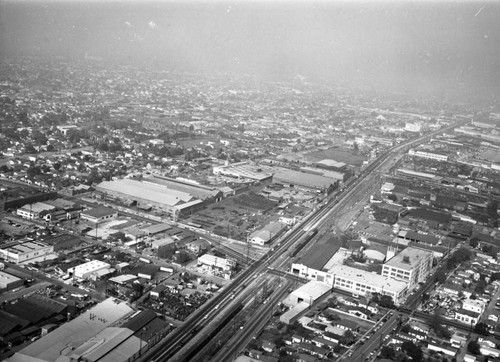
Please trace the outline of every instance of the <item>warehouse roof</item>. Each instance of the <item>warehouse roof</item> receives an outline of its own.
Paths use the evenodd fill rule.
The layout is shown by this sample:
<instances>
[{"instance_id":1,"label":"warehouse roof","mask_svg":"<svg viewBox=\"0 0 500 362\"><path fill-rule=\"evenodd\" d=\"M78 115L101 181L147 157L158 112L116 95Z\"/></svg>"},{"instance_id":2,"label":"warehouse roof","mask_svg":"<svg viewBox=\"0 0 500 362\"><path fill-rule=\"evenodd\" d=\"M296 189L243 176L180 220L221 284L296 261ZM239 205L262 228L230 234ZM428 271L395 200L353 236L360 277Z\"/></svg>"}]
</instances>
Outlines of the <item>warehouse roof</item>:
<instances>
[{"instance_id":1,"label":"warehouse roof","mask_svg":"<svg viewBox=\"0 0 500 362\"><path fill-rule=\"evenodd\" d=\"M191 183L185 182L178 180L157 175L154 175L144 180L144 182L148 182L162 185L170 189L186 193L191 195L199 199L204 200L211 197L215 197L220 194L222 194L220 190L209 187L202 185Z\"/></svg>"},{"instance_id":2,"label":"warehouse roof","mask_svg":"<svg viewBox=\"0 0 500 362\"><path fill-rule=\"evenodd\" d=\"M291 170L287 170L275 174L273 178L273 182L278 183L284 183L311 188L318 189L325 189L329 187L337 181L334 179L318 175L296 171Z\"/></svg>"},{"instance_id":3,"label":"warehouse roof","mask_svg":"<svg viewBox=\"0 0 500 362\"><path fill-rule=\"evenodd\" d=\"M104 181L97 186L97 189L107 192L124 194L131 198L137 198L151 202L174 206L179 204L188 202L193 200L193 196L184 192L174 190L164 186L152 183L139 181L128 179L119 179L121 180L109 181Z\"/></svg>"},{"instance_id":4,"label":"warehouse roof","mask_svg":"<svg viewBox=\"0 0 500 362\"><path fill-rule=\"evenodd\" d=\"M145 310L137 313L120 327L125 328L127 328L135 332L139 330L145 326L157 317L156 313L150 310ZM166 288L166 286L162 284L158 285ZM156 287L155 290L157 289Z\"/></svg>"},{"instance_id":5,"label":"warehouse roof","mask_svg":"<svg viewBox=\"0 0 500 362\"><path fill-rule=\"evenodd\" d=\"M74 350L106 328L117 321L133 312L133 310L125 303L113 298L109 298L85 312L73 320L65 324L16 353L10 360L14 362L30 360L47 361L55 361L62 355L68 356Z\"/></svg>"},{"instance_id":6,"label":"warehouse roof","mask_svg":"<svg viewBox=\"0 0 500 362\"><path fill-rule=\"evenodd\" d=\"M114 210L109 208L101 207L97 207L99 208L94 208L83 211L82 214L87 215L91 217L100 218L108 215L112 215L118 212Z\"/></svg>"},{"instance_id":7,"label":"warehouse roof","mask_svg":"<svg viewBox=\"0 0 500 362\"><path fill-rule=\"evenodd\" d=\"M337 252L341 245L340 240L332 237L330 238L323 238L319 240L313 245L307 251L302 257L300 263L305 265L310 268L318 270L322 270L335 253Z\"/></svg>"},{"instance_id":8,"label":"warehouse roof","mask_svg":"<svg viewBox=\"0 0 500 362\"><path fill-rule=\"evenodd\" d=\"M346 164L342 162L337 161L330 159L324 159L317 162L315 163L323 166L330 167L341 168L346 166Z\"/></svg>"},{"instance_id":9,"label":"warehouse roof","mask_svg":"<svg viewBox=\"0 0 500 362\"><path fill-rule=\"evenodd\" d=\"M159 224L152 225L144 228L142 230L148 234L154 234L162 232L168 230L172 228L172 225L165 223L161 223Z\"/></svg>"}]
</instances>

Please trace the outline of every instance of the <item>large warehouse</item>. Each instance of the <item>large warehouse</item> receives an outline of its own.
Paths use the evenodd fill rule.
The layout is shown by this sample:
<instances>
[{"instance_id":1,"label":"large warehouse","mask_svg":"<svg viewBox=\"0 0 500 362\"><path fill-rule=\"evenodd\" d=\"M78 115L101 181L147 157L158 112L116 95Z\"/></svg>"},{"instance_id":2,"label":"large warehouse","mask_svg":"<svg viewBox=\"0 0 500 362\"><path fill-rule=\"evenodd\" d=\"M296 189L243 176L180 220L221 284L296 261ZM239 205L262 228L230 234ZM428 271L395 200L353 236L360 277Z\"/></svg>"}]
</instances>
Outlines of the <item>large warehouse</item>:
<instances>
[{"instance_id":1,"label":"large warehouse","mask_svg":"<svg viewBox=\"0 0 500 362\"><path fill-rule=\"evenodd\" d=\"M290 170L274 173L273 179L273 183L281 184L293 187L301 187L314 190L321 191L326 191L336 184L337 180L331 178L304 172Z\"/></svg>"},{"instance_id":2,"label":"large warehouse","mask_svg":"<svg viewBox=\"0 0 500 362\"><path fill-rule=\"evenodd\" d=\"M150 182L144 182L128 179L122 179L113 181L104 181L97 186L96 190L116 198L122 199L130 203L135 203L137 206L147 208L153 207L161 210L167 213L175 220L179 214L188 214L203 207L203 201L187 192L179 191L166 186Z\"/></svg>"},{"instance_id":3,"label":"large warehouse","mask_svg":"<svg viewBox=\"0 0 500 362\"><path fill-rule=\"evenodd\" d=\"M273 168L262 165L257 165L249 161L242 161L244 162L235 163L222 166L213 166L213 174L226 176L238 179L247 179L259 181L264 181L272 178L272 173L274 172Z\"/></svg>"},{"instance_id":4,"label":"large warehouse","mask_svg":"<svg viewBox=\"0 0 500 362\"><path fill-rule=\"evenodd\" d=\"M62 325L58 328L31 344L23 348L10 358L10 362L33 361L43 362L48 361L71 361L71 357L78 348L113 324L122 319L133 314L134 310L130 307L126 303L113 298L109 298L90 309L71 321ZM106 341L102 339L98 342L101 344ZM96 348L99 343L95 343Z\"/></svg>"},{"instance_id":5,"label":"large warehouse","mask_svg":"<svg viewBox=\"0 0 500 362\"><path fill-rule=\"evenodd\" d=\"M223 195L222 191L211 187L193 183L187 182L180 180L161 176L157 175L153 175L143 180L143 182L148 182L156 184L162 185L172 190L183 192L187 193L196 198L202 200L207 203L213 202L217 202L221 201Z\"/></svg>"}]
</instances>

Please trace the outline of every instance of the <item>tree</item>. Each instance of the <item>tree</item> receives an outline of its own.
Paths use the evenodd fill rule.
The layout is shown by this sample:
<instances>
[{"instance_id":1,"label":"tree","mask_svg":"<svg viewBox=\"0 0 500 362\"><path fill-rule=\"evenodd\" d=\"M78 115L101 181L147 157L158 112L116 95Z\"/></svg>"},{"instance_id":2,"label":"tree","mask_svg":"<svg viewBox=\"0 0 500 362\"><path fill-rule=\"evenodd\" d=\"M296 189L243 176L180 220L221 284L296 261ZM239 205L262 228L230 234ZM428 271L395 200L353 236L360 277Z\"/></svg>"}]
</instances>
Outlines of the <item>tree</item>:
<instances>
[{"instance_id":1,"label":"tree","mask_svg":"<svg viewBox=\"0 0 500 362\"><path fill-rule=\"evenodd\" d=\"M379 299L379 306L387 308L394 308L394 303L392 297L387 295L381 295Z\"/></svg>"},{"instance_id":2,"label":"tree","mask_svg":"<svg viewBox=\"0 0 500 362\"><path fill-rule=\"evenodd\" d=\"M356 341L356 337L352 331L351 330L347 330L342 336L339 341L342 344L348 346L352 344Z\"/></svg>"},{"instance_id":3,"label":"tree","mask_svg":"<svg viewBox=\"0 0 500 362\"><path fill-rule=\"evenodd\" d=\"M479 355L480 353L480 347L479 343L475 340L473 340L468 343L467 348L468 352L469 352L474 355Z\"/></svg>"},{"instance_id":4,"label":"tree","mask_svg":"<svg viewBox=\"0 0 500 362\"><path fill-rule=\"evenodd\" d=\"M478 240L474 238L471 238L469 242L469 245L473 248L477 248L479 244Z\"/></svg>"},{"instance_id":5,"label":"tree","mask_svg":"<svg viewBox=\"0 0 500 362\"><path fill-rule=\"evenodd\" d=\"M413 362L421 362L423 359L423 353L421 348L411 341L404 341L401 347L404 352L411 358Z\"/></svg>"},{"instance_id":6,"label":"tree","mask_svg":"<svg viewBox=\"0 0 500 362\"><path fill-rule=\"evenodd\" d=\"M446 280L446 274L441 268L436 274L436 281L439 283L443 284Z\"/></svg>"},{"instance_id":7,"label":"tree","mask_svg":"<svg viewBox=\"0 0 500 362\"><path fill-rule=\"evenodd\" d=\"M451 334L448 329L444 326L443 322L443 318L440 310L436 309L430 324L431 327L439 338L449 339L451 336Z\"/></svg>"},{"instance_id":8,"label":"tree","mask_svg":"<svg viewBox=\"0 0 500 362\"><path fill-rule=\"evenodd\" d=\"M394 348L387 346L383 346L381 350L380 356L383 358L389 359L391 360L395 358L396 354Z\"/></svg>"},{"instance_id":9,"label":"tree","mask_svg":"<svg viewBox=\"0 0 500 362\"><path fill-rule=\"evenodd\" d=\"M476 324L474 330L475 332L484 336L489 336L490 332L486 323L482 322L480 322Z\"/></svg>"},{"instance_id":10,"label":"tree","mask_svg":"<svg viewBox=\"0 0 500 362\"><path fill-rule=\"evenodd\" d=\"M411 326L408 324L406 324L401 327L401 331L404 333L409 333L411 329Z\"/></svg>"},{"instance_id":11,"label":"tree","mask_svg":"<svg viewBox=\"0 0 500 362\"><path fill-rule=\"evenodd\" d=\"M476 285L475 289L473 290L478 294L482 294L484 291L487 285L487 284L484 279L480 279Z\"/></svg>"}]
</instances>

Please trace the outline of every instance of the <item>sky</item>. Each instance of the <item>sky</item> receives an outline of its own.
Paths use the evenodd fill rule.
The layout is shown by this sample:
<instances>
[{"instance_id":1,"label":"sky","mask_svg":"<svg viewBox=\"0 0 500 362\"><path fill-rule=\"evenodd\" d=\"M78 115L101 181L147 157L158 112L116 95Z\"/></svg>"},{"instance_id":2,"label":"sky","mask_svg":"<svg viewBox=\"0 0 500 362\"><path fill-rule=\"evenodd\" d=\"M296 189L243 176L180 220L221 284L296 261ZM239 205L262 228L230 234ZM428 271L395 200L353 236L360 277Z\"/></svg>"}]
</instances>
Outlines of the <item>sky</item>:
<instances>
[{"instance_id":1,"label":"sky","mask_svg":"<svg viewBox=\"0 0 500 362\"><path fill-rule=\"evenodd\" d=\"M0 54L2 58L23 54L47 56L57 55L83 57L87 55L110 61L144 63L167 69L183 69L201 72L229 72L254 74L268 79L285 80L300 75L309 80L395 89L436 92L458 88L486 94L495 92L500 84L500 1L465 1L314 1L208 1L80 1L76 0L58 1L0 1Z\"/></svg>"}]
</instances>

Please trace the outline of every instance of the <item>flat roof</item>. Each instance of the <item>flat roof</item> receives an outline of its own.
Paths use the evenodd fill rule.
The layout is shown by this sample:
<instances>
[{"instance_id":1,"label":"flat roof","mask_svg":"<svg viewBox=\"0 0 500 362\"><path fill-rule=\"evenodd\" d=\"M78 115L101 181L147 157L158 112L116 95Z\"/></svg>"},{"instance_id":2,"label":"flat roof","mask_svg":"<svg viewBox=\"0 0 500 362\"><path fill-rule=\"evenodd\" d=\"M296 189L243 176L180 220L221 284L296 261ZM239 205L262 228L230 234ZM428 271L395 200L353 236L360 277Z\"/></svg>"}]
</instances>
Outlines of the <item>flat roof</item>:
<instances>
[{"instance_id":1,"label":"flat roof","mask_svg":"<svg viewBox=\"0 0 500 362\"><path fill-rule=\"evenodd\" d=\"M419 264L422 260L432 256L432 252L419 249L411 247L407 247L387 261L385 264L386 265L400 269L406 270L410 270Z\"/></svg>"},{"instance_id":2,"label":"flat roof","mask_svg":"<svg viewBox=\"0 0 500 362\"><path fill-rule=\"evenodd\" d=\"M7 273L3 271L0 271L0 284L4 284L2 283L9 284L18 281L22 280L21 279L13 275Z\"/></svg>"},{"instance_id":3,"label":"flat roof","mask_svg":"<svg viewBox=\"0 0 500 362\"><path fill-rule=\"evenodd\" d=\"M151 225L144 228L142 230L147 233L151 233L153 234L162 232L168 230L172 228L172 225L171 225L167 223L161 223L159 224Z\"/></svg>"},{"instance_id":4,"label":"flat roof","mask_svg":"<svg viewBox=\"0 0 500 362\"><path fill-rule=\"evenodd\" d=\"M312 269L321 270L326 266L328 262L339 249L341 245L340 240L333 237L329 237L327 238L322 238L309 248L305 254L300 258L300 263L305 265Z\"/></svg>"},{"instance_id":5,"label":"flat roof","mask_svg":"<svg viewBox=\"0 0 500 362\"><path fill-rule=\"evenodd\" d=\"M341 277L349 280L367 285L397 293L403 290L407 287L407 283L402 281L395 280L378 274L369 272L359 269L351 267L344 265L333 265L328 272L338 277Z\"/></svg>"},{"instance_id":6,"label":"flat roof","mask_svg":"<svg viewBox=\"0 0 500 362\"><path fill-rule=\"evenodd\" d=\"M323 282L313 281L309 281L309 282L301 286L290 294L297 296L302 297L306 296L307 298L302 299L309 301L309 297L315 300L331 290L331 286Z\"/></svg>"},{"instance_id":7,"label":"flat roof","mask_svg":"<svg viewBox=\"0 0 500 362\"><path fill-rule=\"evenodd\" d=\"M288 183L296 185L319 189L325 189L329 187L337 181L332 178L322 176L298 171L288 170L276 173L273 178L273 182L280 182Z\"/></svg>"},{"instance_id":8,"label":"flat roof","mask_svg":"<svg viewBox=\"0 0 500 362\"><path fill-rule=\"evenodd\" d=\"M317 161L316 164L325 165L323 166L332 167L341 168L346 166L347 165L343 162L336 161L332 159L322 159L324 160Z\"/></svg>"},{"instance_id":9,"label":"flat roof","mask_svg":"<svg viewBox=\"0 0 500 362\"><path fill-rule=\"evenodd\" d=\"M134 312L135 311L124 302L114 298L108 298L82 314L73 320L64 324L50 333L29 345L18 352L10 358L10 362L24 362L28 360L47 361L56 361L64 356L68 356L72 354L73 350L77 348L106 328L117 321Z\"/></svg>"},{"instance_id":10,"label":"flat roof","mask_svg":"<svg viewBox=\"0 0 500 362\"><path fill-rule=\"evenodd\" d=\"M254 164L249 161L242 161L244 162L235 163L227 165L214 167L214 174L221 173L219 174L258 180L264 180L271 177L274 171L273 168L262 165L258 165Z\"/></svg>"},{"instance_id":11,"label":"flat roof","mask_svg":"<svg viewBox=\"0 0 500 362\"><path fill-rule=\"evenodd\" d=\"M157 175L152 175L143 181L162 185L170 189L178 191L187 193L199 199L203 200L211 197L215 197L222 191L209 187L193 183L184 182L180 180L170 178Z\"/></svg>"},{"instance_id":12,"label":"flat roof","mask_svg":"<svg viewBox=\"0 0 500 362\"><path fill-rule=\"evenodd\" d=\"M190 194L183 192L174 190L162 185L148 182L144 182L128 179L119 179L121 180L109 181L104 181L97 186L97 189L107 192L124 194L133 199L135 198L144 200L158 204L158 203L173 206L182 203L191 202L194 198Z\"/></svg>"},{"instance_id":13,"label":"flat roof","mask_svg":"<svg viewBox=\"0 0 500 362\"><path fill-rule=\"evenodd\" d=\"M117 211L109 208L99 207L98 208L94 208L87 210L83 211L82 214L87 215L91 217L95 217L98 218L109 215L113 215L113 214L117 213Z\"/></svg>"},{"instance_id":14,"label":"flat roof","mask_svg":"<svg viewBox=\"0 0 500 362\"><path fill-rule=\"evenodd\" d=\"M46 248L52 246L38 241L32 241L23 241L5 245L1 246L0 249L3 249L11 253L20 254L27 253Z\"/></svg>"},{"instance_id":15,"label":"flat roof","mask_svg":"<svg viewBox=\"0 0 500 362\"><path fill-rule=\"evenodd\" d=\"M52 210L56 208L55 206L45 203L41 202L37 202L33 204L28 204L21 207L21 209L35 213L40 213L41 211L48 210Z\"/></svg>"}]
</instances>

